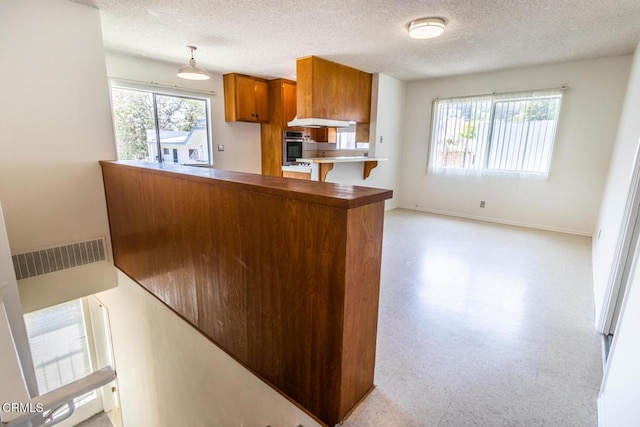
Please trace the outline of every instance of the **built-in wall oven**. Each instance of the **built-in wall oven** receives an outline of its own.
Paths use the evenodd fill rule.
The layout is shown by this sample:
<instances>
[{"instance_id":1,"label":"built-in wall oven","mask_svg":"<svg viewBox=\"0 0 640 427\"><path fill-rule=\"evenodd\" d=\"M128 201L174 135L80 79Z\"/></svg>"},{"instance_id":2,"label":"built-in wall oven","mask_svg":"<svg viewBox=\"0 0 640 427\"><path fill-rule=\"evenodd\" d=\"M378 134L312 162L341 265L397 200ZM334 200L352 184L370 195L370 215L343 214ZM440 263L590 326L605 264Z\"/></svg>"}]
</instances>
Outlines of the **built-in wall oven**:
<instances>
[{"instance_id":1,"label":"built-in wall oven","mask_svg":"<svg viewBox=\"0 0 640 427\"><path fill-rule=\"evenodd\" d=\"M296 163L296 159L303 157L303 147L304 139L303 132L299 131L284 131L283 140L283 165L290 165Z\"/></svg>"}]
</instances>

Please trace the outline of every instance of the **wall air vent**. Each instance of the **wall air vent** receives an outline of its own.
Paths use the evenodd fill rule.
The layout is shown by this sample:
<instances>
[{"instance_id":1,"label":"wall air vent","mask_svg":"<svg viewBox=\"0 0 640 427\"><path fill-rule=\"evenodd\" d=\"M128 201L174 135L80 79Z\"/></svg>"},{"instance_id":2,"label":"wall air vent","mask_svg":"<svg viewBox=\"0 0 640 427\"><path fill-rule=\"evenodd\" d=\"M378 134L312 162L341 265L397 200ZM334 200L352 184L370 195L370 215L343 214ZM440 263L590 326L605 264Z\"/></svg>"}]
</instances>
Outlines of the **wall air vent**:
<instances>
[{"instance_id":1,"label":"wall air vent","mask_svg":"<svg viewBox=\"0 0 640 427\"><path fill-rule=\"evenodd\" d=\"M44 249L22 254L12 255L13 264L17 280L24 279L78 266L106 260L105 243L103 238L65 245L52 248Z\"/></svg>"}]
</instances>

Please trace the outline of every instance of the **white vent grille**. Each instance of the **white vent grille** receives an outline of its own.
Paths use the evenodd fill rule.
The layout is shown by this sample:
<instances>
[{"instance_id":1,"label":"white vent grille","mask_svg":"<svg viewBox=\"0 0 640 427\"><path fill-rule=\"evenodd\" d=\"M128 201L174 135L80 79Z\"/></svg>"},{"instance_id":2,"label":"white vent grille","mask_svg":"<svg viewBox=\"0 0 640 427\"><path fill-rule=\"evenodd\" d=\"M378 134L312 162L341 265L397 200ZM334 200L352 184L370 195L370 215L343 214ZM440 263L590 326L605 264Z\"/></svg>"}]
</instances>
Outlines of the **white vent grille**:
<instances>
[{"instance_id":1,"label":"white vent grille","mask_svg":"<svg viewBox=\"0 0 640 427\"><path fill-rule=\"evenodd\" d=\"M106 259L104 238L82 242L26 253L14 255L12 257L15 272L17 280L19 280L91 263L102 261Z\"/></svg>"}]
</instances>

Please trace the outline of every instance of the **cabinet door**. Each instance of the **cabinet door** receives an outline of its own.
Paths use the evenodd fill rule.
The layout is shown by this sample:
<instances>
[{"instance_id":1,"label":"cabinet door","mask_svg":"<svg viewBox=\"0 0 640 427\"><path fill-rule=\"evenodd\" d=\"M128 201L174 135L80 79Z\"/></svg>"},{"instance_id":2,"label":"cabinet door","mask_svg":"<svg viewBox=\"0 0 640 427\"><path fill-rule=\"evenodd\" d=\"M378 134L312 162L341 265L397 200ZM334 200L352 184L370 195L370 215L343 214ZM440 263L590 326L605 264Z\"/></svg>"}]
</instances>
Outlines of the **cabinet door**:
<instances>
[{"instance_id":1,"label":"cabinet door","mask_svg":"<svg viewBox=\"0 0 640 427\"><path fill-rule=\"evenodd\" d=\"M262 81L254 80L254 114L255 112L254 121L265 122L265 123L269 121L268 91L268 82Z\"/></svg>"},{"instance_id":2,"label":"cabinet door","mask_svg":"<svg viewBox=\"0 0 640 427\"><path fill-rule=\"evenodd\" d=\"M244 121L256 121L255 96L255 81L249 77L238 75L236 77L236 98L237 120Z\"/></svg>"},{"instance_id":3,"label":"cabinet door","mask_svg":"<svg viewBox=\"0 0 640 427\"><path fill-rule=\"evenodd\" d=\"M340 120L346 120L366 123L370 122L370 110L372 79L372 75L368 73L323 59L311 56L297 60L298 116L303 118L310 117L316 117Z\"/></svg>"},{"instance_id":4,"label":"cabinet door","mask_svg":"<svg viewBox=\"0 0 640 427\"><path fill-rule=\"evenodd\" d=\"M310 138L317 142L321 142L336 143L337 141L337 128L317 128L313 129L310 129Z\"/></svg>"},{"instance_id":5,"label":"cabinet door","mask_svg":"<svg viewBox=\"0 0 640 427\"><path fill-rule=\"evenodd\" d=\"M344 73L342 80L343 86L340 91L343 95L342 104L344 117L351 117L347 120L352 120L361 123L369 123L370 119L371 90L372 84L371 74L352 69L349 73Z\"/></svg>"},{"instance_id":6,"label":"cabinet door","mask_svg":"<svg viewBox=\"0 0 640 427\"><path fill-rule=\"evenodd\" d=\"M370 124L368 123L357 123L356 128L356 142L367 143L369 142L370 134Z\"/></svg>"},{"instance_id":7,"label":"cabinet door","mask_svg":"<svg viewBox=\"0 0 640 427\"><path fill-rule=\"evenodd\" d=\"M296 115L297 104L296 93L296 83L283 82L282 88L283 94L282 96L283 100L283 104L282 108L283 114L283 127L288 127L288 123L294 119Z\"/></svg>"}]
</instances>

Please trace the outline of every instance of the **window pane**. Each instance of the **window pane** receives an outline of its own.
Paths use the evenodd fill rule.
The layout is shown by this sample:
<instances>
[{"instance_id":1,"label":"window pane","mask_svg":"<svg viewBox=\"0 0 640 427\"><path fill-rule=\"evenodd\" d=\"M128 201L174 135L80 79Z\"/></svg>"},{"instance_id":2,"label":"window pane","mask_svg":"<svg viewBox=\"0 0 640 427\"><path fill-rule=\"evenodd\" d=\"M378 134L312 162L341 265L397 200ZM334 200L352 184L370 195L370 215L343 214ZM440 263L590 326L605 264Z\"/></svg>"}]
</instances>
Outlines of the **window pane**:
<instances>
[{"instance_id":1,"label":"window pane","mask_svg":"<svg viewBox=\"0 0 640 427\"><path fill-rule=\"evenodd\" d=\"M539 98L533 97L525 99L496 102L496 112L493 126L494 130L489 157L488 168L501 171L548 172L549 163L554 141L560 104L560 95Z\"/></svg>"},{"instance_id":2,"label":"window pane","mask_svg":"<svg viewBox=\"0 0 640 427\"><path fill-rule=\"evenodd\" d=\"M91 367L81 300L76 300L66 303L27 314L25 318L39 390L43 394L79 379L91 373Z\"/></svg>"},{"instance_id":3,"label":"window pane","mask_svg":"<svg viewBox=\"0 0 640 427\"><path fill-rule=\"evenodd\" d=\"M430 156L430 170L494 171L548 173L555 137L562 95L561 91L543 91L504 95L497 95L439 100L435 100Z\"/></svg>"},{"instance_id":4,"label":"window pane","mask_svg":"<svg viewBox=\"0 0 640 427\"><path fill-rule=\"evenodd\" d=\"M112 94L114 125L116 137L118 160L136 160L157 161L155 154L150 156L149 134L155 135L155 126L152 93L118 88L113 88Z\"/></svg>"},{"instance_id":5,"label":"window pane","mask_svg":"<svg viewBox=\"0 0 640 427\"><path fill-rule=\"evenodd\" d=\"M207 100L188 97L164 95L149 91L112 87L114 126L116 134L118 160L140 160L184 164L210 164L208 113ZM160 138L162 156L158 156L157 134ZM156 130L156 111L157 115L158 132Z\"/></svg>"},{"instance_id":6,"label":"window pane","mask_svg":"<svg viewBox=\"0 0 640 427\"><path fill-rule=\"evenodd\" d=\"M432 150L432 164L439 168L456 169L481 170L483 167L486 148L486 133L488 128L486 123L490 115L491 103L483 98L466 98L468 99L448 100L437 102L433 127L434 125L433 141L435 141L435 151Z\"/></svg>"},{"instance_id":7,"label":"window pane","mask_svg":"<svg viewBox=\"0 0 640 427\"><path fill-rule=\"evenodd\" d=\"M158 123L160 130L160 138L163 151L163 162L183 164L204 163L209 163L208 136L206 114L206 101L190 98L161 95L157 95L158 117ZM152 153L156 153L156 137L154 133L148 136L153 143ZM169 154L165 154L167 149L171 149Z\"/></svg>"},{"instance_id":8,"label":"window pane","mask_svg":"<svg viewBox=\"0 0 640 427\"><path fill-rule=\"evenodd\" d=\"M496 102L493 126L493 132L490 146L489 159L487 168L506 171L518 171L522 162L523 156L525 152L522 145L523 141L523 133L526 129L526 122L522 121L521 112L525 106L523 102L510 100L503 102Z\"/></svg>"},{"instance_id":9,"label":"window pane","mask_svg":"<svg viewBox=\"0 0 640 427\"><path fill-rule=\"evenodd\" d=\"M350 127L337 129L336 134L336 149L356 149L356 125L351 125Z\"/></svg>"}]
</instances>

